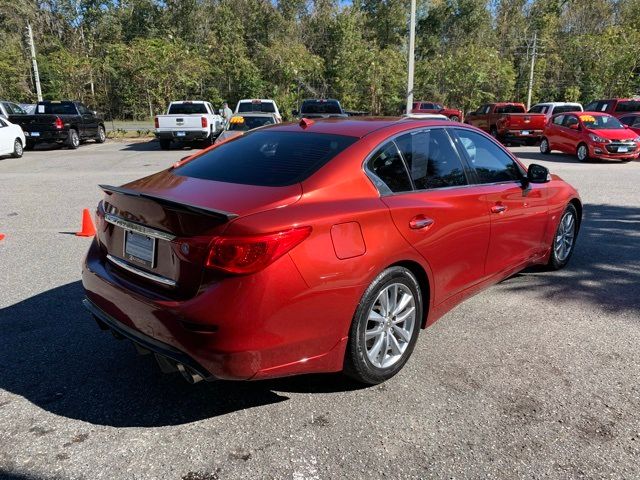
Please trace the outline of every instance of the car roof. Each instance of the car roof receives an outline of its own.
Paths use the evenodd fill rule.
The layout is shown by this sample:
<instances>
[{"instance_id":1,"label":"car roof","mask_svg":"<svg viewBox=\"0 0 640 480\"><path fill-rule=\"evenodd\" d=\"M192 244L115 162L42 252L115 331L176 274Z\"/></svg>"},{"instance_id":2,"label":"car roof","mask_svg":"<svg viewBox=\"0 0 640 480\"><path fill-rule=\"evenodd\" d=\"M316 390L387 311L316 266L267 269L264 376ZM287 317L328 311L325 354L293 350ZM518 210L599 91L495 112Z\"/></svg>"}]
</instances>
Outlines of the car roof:
<instances>
[{"instance_id":1,"label":"car roof","mask_svg":"<svg viewBox=\"0 0 640 480\"><path fill-rule=\"evenodd\" d=\"M389 129L401 131L411 128L443 126L453 126L465 128L469 126L459 123L454 123L447 119L423 119L404 117L357 117L337 118L333 118L303 119L299 122L293 122L285 123L269 127L269 130L274 130L294 132L304 132L328 134L357 137L361 138L371 133L384 129ZM302 126L304 121L307 126Z\"/></svg>"},{"instance_id":2,"label":"car roof","mask_svg":"<svg viewBox=\"0 0 640 480\"><path fill-rule=\"evenodd\" d=\"M555 106L574 105L581 105L581 103L577 102L539 102L534 105L534 106L538 105L551 106Z\"/></svg>"},{"instance_id":3,"label":"car roof","mask_svg":"<svg viewBox=\"0 0 640 480\"><path fill-rule=\"evenodd\" d=\"M208 103L207 101L201 100L184 100L180 101L176 101L170 102L173 104L195 104Z\"/></svg>"},{"instance_id":4,"label":"car roof","mask_svg":"<svg viewBox=\"0 0 640 480\"><path fill-rule=\"evenodd\" d=\"M256 101L263 102L270 102L275 103L275 100L271 99L258 99L254 98L252 99L243 99L239 100L239 103L244 102L252 102Z\"/></svg>"}]
</instances>

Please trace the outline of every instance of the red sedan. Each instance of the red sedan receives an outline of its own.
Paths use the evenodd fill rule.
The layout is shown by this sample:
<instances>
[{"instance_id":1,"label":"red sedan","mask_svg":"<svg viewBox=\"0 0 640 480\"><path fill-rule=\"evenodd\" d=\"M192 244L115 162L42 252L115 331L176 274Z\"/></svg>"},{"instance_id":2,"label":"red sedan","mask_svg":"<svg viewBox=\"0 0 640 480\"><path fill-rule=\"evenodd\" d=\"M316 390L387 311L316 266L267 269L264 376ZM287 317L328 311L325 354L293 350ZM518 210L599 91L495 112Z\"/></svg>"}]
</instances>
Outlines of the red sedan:
<instances>
[{"instance_id":1,"label":"red sedan","mask_svg":"<svg viewBox=\"0 0 640 480\"><path fill-rule=\"evenodd\" d=\"M563 268L573 251L581 219L582 205L575 189L535 163L527 169L494 139L474 127L443 120L387 119L304 119L298 124L284 124L257 130L204 151L161 172L120 187L102 185L105 195L97 208L98 230L83 267L84 303L102 328L133 341L141 352L154 352L163 370L178 370L190 381L219 379L257 379L305 373L344 371L363 383L379 383L398 373L411 354L420 331L468 297L530 265L541 264L553 269Z\"/></svg>"},{"instance_id":2,"label":"red sedan","mask_svg":"<svg viewBox=\"0 0 640 480\"><path fill-rule=\"evenodd\" d=\"M585 162L590 159L615 160L626 162L638 157L640 150L640 136L633 130L609 114L596 112L570 112L553 116L546 125L540 145L540 153L547 154L554 150L576 155L581 162Z\"/></svg>"}]
</instances>

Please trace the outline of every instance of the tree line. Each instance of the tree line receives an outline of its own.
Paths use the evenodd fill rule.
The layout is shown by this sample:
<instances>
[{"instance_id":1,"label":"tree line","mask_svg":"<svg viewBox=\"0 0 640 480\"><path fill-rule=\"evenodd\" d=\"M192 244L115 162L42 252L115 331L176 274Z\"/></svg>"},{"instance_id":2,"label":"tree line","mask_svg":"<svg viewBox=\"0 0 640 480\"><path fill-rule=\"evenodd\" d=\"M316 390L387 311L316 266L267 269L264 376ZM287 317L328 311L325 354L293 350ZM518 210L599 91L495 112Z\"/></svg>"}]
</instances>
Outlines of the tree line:
<instances>
[{"instance_id":1,"label":"tree line","mask_svg":"<svg viewBox=\"0 0 640 480\"><path fill-rule=\"evenodd\" d=\"M32 68L25 34L27 22L33 29L44 98L81 100L115 119L144 119L161 112L170 100L194 98L233 105L239 98L274 98L285 115L303 98L320 96L340 98L345 108L380 114L398 114L405 103L409 0L151 0L0 0L0 98L32 103L36 99ZM416 44L415 98L436 101L468 111L484 102L501 100L526 101L534 34L538 53L534 70L533 101L588 101L600 97L640 94L640 0L418 0Z\"/></svg>"}]
</instances>

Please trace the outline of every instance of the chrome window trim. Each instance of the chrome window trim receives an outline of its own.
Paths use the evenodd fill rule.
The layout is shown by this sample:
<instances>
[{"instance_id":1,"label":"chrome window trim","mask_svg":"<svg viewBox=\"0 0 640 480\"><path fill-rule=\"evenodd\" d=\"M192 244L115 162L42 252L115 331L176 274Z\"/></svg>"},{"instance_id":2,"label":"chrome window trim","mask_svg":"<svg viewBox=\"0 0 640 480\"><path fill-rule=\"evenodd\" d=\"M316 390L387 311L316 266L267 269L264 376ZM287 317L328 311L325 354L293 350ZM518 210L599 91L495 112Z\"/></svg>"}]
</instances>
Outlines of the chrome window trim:
<instances>
[{"instance_id":1,"label":"chrome window trim","mask_svg":"<svg viewBox=\"0 0 640 480\"><path fill-rule=\"evenodd\" d=\"M106 222L119 227L154 238L170 241L174 240L176 236L170 233L155 229L138 223L123 219L123 218L113 214L105 213L104 217Z\"/></svg>"},{"instance_id":2,"label":"chrome window trim","mask_svg":"<svg viewBox=\"0 0 640 480\"><path fill-rule=\"evenodd\" d=\"M111 254L107 254L107 259L115 265L128 271L135 274L158 283L172 287L176 287L176 282L168 278L162 276L156 275L138 268L130 264L123 260L113 256Z\"/></svg>"}]
</instances>

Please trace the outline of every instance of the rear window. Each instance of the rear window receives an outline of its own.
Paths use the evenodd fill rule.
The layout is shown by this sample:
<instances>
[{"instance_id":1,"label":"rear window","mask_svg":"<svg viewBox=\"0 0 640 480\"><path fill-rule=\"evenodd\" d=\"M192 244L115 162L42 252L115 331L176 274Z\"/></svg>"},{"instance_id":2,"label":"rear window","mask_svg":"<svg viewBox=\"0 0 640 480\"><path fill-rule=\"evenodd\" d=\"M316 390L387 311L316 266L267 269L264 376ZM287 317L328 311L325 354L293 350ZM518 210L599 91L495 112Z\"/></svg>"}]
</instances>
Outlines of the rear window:
<instances>
[{"instance_id":1,"label":"rear window","mask_svg":"<svg viewBox=\"0 0 640 480\"><path fill-rule=\"evenodd\" d=\"M342 111L340 107L338 102L322 101L313 101L309 102L303 102L301 109L301 113L314 114L342 114Z\"/></svg>"},{"instance_id":2,"label":"rear window","mask_svg":"<svg viewBox=\"0 0 640 480\"><path fill-rule=\"evenodd\" d=\"M274 103L270 102L241 102L238 109L238 113L256 112L275 113L275 108Z\"/></svg>"},{"instance_id":3,"label":"rear window","mask_svg":"<svg viewBox=\"0 0 640 480\"><path fill-rule=\"evenodd\" d=\"M229 125L228 130L237 131L248 131L260 127L267 125L275 124L273 117L249 117L235 116L232 117Z\"/></svg>"},{"instance_id":4,"label":"rear window","mask_svg":"<svg viewBox=\"0 0 640 480\"><path fill-rule=\"evenodd\" d=\"M525 109L521 106L515 105L504 105L506 106L497 107L495 111L495 113L501 114L504 113L525 113Z\"/></svg>"},{"instance_id":5,"label":"rear window","mask_svg":"<svg viewBox=\"0 0 640 480\"><path fill-rule=\"evenodd\" d=\"M263 186L287 186L303 181L331 160L335 156L359 139L355 137L312 133L256 131L222 145L176 169L175 173L179 175L222 182Z\"/></svg>"},{"instance_id":6,"label":"rear window","mask_svg":"<svg viewBox=\"0 0 640 480\"><path fill-rule=\"evenodd\" d=\"M615 111L618 112L636 112L640 111L640 100L636 101L627 101L619 102L616 107Z\"/></svg>"},{"instance_id":7,"label":"rear window","mask_svg":"<svg viewBox=\"0 0 640 480\"><path fill-rule=\"evenodd\" d=\"M77 115L77 110L74 104L70 103L45 103L43 104L38 104L36 111L39 114L69 115Z\"/></svg>"},{"instance_id":8,"label":"rear window","mask_svg":"<svg viewBox=\"0 0 640 480\"><path fill-rule=\"evenodd\" d=\"M205 104L190 104L185 103L181 104L172 104L169 108L168 114L184 115L197 114L206 114L207 112Z\"/></svg>"},{"instance_id":9,"label":"rear window","mask_svg":"<svg viewBox=\"0 0 640 480\"><path fill-rule=\"evenodd\" d=\"M580 105L564 105L562 106L556 106L554 110L554 113L577 112L583 111Z\"/></svg>"}]
</instances>

